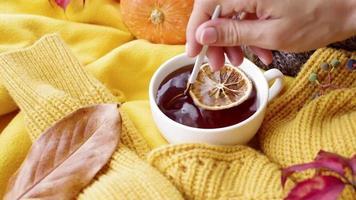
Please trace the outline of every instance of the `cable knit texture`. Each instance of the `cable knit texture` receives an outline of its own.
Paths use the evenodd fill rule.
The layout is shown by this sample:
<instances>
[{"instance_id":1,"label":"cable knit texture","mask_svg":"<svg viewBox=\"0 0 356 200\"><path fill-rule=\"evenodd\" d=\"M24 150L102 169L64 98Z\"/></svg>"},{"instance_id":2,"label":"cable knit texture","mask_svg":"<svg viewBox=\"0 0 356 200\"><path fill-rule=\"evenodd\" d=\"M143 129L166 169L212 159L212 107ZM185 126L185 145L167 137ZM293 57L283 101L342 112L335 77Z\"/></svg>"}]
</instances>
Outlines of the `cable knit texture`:
<instances>
[{"instance_id":1,"label":"cable knit texture","mask_svg":"<svg viewBox=\"0 0 356 200\"><path fill-rule=\"evenodd\" d=\"M283 193L280 182L281 176L281 171L277 165L269 161L266 157L252 149L245 146L225 147L212 146L200 144L188 144L184 145L174 145L157 149L151 152L148 157L148 161L172 181L183 194L186 199L222 199L233 199L250 200L254 199L263 200L268 200L281 199Z\"/></svg>"}]
</instances>

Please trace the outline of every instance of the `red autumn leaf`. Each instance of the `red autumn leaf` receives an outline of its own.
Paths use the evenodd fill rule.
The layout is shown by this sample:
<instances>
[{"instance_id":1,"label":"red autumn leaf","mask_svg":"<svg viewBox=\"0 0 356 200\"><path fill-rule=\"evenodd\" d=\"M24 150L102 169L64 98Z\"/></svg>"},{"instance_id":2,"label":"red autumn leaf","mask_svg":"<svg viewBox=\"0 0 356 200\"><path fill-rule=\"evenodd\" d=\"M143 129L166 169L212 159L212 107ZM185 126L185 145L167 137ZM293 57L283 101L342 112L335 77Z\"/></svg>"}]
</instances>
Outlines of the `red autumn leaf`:
<instances>
[{"instance_id":1,"label":"red autumn leaf","mask_svg":"<svg viewBox=\"0 0 356 200\"><path fill-rule=\"evenodd\" d=\"M351 166L353 179L352 182L352 183L356 188L356 154L348 161L350 168Z\"/></svg>"},{"instance_id":2,"label":"red autumn leaf","mask_svg":"<svg viewBox=\"0 0 356 200\"><path fill-rule=\"evenodd\" d=\"M349 160L349 164L351 168L354 175L356 175L356 154Z\"/></svg>"},{"instance_id":3,"label":"red autumn leaf","mask_svg":"<svg viewBox=\"0 0 356 200\"><path fill-rule=\"evenodd\" d=\"M55 0L55 3L63 9L66 10L67 7L71 1L72 0Z\"/></svg>"},{"instance_id":4,"label":"red autumn leaf","mask_svg":"<svg viewBox=\"0 0 356 200\"><path fill-rule=\"evenodd\" d=\"M285 199L286 200L336 200L339 195L342 191L344 189L345 185L341 180L333 176L316 176L314 177L300 182L293 188Z\"/></svg>"},{"instance_id":5,"label":"red autumn leaf","mask_svg":"<svg viewBox=\"0 0 356 200\"><path fill-rule=\"evenodd\" d=\"M345 174L345 168L350 166L347 159L337 154L328 152L321 150L315 159L316 162L319 163L322 168L325 168L333 171L336 172L342 176L346 175Z\"/></svg>"},{"instance_id":6,"label":"red autumn leaf","mask_svg":"<svg viewBox=\"0 0 356 200\"><path fill-rule=\"evenodd\" d=\"M347 159L343 157L336 154L320 150L317 156L313 162L302 164L296 165L283 169L281 178L282 184L284 187L287 178L295 172L298 172L313 168L318 169L327 169L333 171L337 173L341 176L344 177L345 173L345 169L346 167L350 167L350 165Z\"/></svg>"},{"instance_id":7,"label":"red autumn leaf","mask_svg":"<svg viewBox=\"0 0 356 200\"><path fill-rule=\"evenodd\" d=\"M281 180L283 188L288 177L294 173L295 172L300 172L308 169L317 168L317 163L313 162L309 163L296 165L291 166L282 170L282 175Z\"/></svg>"}]
</instances>

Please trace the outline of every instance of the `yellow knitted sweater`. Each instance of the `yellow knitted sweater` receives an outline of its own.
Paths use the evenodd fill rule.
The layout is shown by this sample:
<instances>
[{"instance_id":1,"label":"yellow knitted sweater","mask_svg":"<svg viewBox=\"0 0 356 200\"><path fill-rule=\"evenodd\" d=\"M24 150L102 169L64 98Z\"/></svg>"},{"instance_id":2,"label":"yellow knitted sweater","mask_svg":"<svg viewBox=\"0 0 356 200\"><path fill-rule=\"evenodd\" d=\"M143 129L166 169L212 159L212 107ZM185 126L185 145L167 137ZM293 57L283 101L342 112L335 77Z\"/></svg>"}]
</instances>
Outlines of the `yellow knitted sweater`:
<instances>
[{"instance_id":1,"label":"yellow knitted sweater","mask_svg":"<svg viewBox=\"0 0 356 200\"><path fill-rule=\"evenodd\" d=\"M78 3L72 3L65 13L58 9L49 5L47 0L30 2L18 0L8 1L0 0L0 34L0 52L11 51L0 55L0 130L4 129L0 135L0 198L4 193L8 179L16 170L24 159L32 141L36 140L43 130L72 111L89 104L112 102L121 102L120 113L123 120L121 142L109 163L81 193L78 199L259 199L282 199L293 184L291 180L284 191L280 185L281 167L311 160L320 149L328 150L348 156L356 152L356 71L350 72L341 67L334 72L334 82L343 89L334 90L316 99L310 99L317 87L308 81L309 74L318 70L321 63L337 57L343 66L347 58L356 58L356 53L325 49L318 50L303 68L302 72L268 108L266 118L260 130L258 140L263 153L246 146L220 147L200 144L168 145L158 132L150 115L147 100L147 86L150 76L163 61L183 50L182 46L155 45L139 40L128 42L132 37L121 23L117 1L91 0L83 11ZM29 46L40 36L57 30L70 47L68 47L55 35L47 35L30 47L17 51L19 47ZM341 199L356 199L355 194L350 188L346 188ZM17 114L17 106L22 110ZM294 176L299 179L305 176Z\"/></svg>"},{"instance_id":2,"label":"yellow knitted sweater","mask_svg":"<svg viewBox=\"0 0 356 200\"><path fill-rule=\"evenodd\" d=\"M136 130L125 111L125 103L120 110L123 121L121 143L107 166L85 190L79 195L78 199L180 199L184 197L191 199L225 199L229 198L252 199L280 199L282 195L282 189L280 185L280 171L278 166L256 151L244 146L228 147L215 147L204 145L191 145L165 146L149 153L150 147ZM33 46L16 52L1 54L0 59L0 78L24 114L25 123L32 140L36 140L41 133L58 120L79 108L93 104L116 102L115 98L101 83L85 72L80 64L56 35L49 35L36 42ZM147 162L144 161L148 152Z\"/></svg>"}]
</instances>

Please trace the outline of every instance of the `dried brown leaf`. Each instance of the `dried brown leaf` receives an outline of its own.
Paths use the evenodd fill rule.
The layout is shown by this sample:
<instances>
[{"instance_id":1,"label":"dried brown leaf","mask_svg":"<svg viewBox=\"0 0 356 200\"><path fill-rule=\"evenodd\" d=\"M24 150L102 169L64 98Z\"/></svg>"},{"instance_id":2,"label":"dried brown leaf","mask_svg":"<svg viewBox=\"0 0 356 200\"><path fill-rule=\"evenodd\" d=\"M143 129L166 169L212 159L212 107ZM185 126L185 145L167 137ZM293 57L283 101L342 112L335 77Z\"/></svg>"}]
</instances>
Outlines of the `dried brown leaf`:
<instances>
[{"instance_id":1,"label":"dried brown leaf","mask_svg":"<svg viewBox=\"0 0 356 200\"><path fill-rule=\"evenodd\" d=\"M38 198L43 199L73 199L80 191L84 187L90 182L101 168L107 163L115 149L119 140L120 126L121 119L116 104L104 104L80 109L64 118L45 131L42 135L33 145L23 164L15 175L11 178L5 198L13 200L18 199Z\"/></svg>"}]
</instances>

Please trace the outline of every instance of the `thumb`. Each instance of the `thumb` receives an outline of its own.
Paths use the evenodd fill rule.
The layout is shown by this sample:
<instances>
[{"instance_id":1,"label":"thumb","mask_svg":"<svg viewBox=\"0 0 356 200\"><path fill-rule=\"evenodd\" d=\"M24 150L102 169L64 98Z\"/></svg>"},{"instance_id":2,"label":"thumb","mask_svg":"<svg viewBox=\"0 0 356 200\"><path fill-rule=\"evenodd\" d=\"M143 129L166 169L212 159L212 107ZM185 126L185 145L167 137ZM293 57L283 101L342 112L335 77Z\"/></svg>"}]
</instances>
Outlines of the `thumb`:
<instances>
[{"instance_id":1,"label":"thumb","mask_svg":"<svg viewBox=\"0 0 356 200\"><path fill-rule=\"evenodd\" d=\"M196 32L196 40L200 43L204 45L219 46L229 46L250 45L259 46L259 44L264 43L266 38L263 36L265 31L268 30L268 20L244 20L222 19L217 19L208 21L199 26Z\"/></svg>"}]
</instances>

